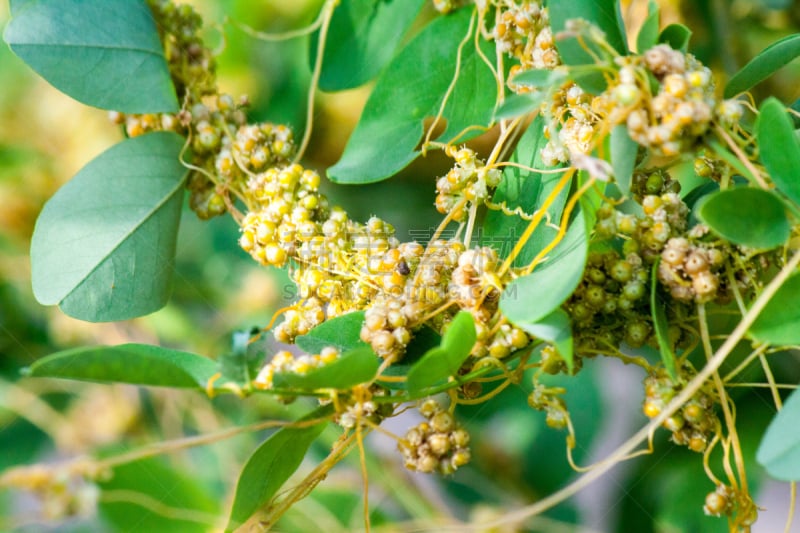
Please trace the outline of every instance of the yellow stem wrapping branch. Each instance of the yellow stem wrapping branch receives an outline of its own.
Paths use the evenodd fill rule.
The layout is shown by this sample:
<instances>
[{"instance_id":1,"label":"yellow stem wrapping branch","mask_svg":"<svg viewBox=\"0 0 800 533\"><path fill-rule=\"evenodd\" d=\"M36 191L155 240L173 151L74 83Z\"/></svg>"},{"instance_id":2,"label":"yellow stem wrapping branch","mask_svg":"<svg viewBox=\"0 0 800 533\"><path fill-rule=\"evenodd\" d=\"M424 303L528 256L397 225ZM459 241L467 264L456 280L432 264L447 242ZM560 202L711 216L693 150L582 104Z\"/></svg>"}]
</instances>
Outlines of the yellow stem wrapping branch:
<instances>
[{"instance_id":1,"label":"yellow stem wrapping branch","mask_svg":"<svg viewBox=\"0 0 800 533\"><path fill-rule=\"evenodd\" d=\"M665 408L645 426L620 446L595 468L568 485L531 505L505 514L503 518L476 525L459 524L452 527L443 526L441 530L482 530L511 523L519 523L528 518L544 512L574 495L605 474L619 462L630 455L654 431L687 402L696 392L720 367L735 347L744 337L746 333L767 304L777 291L800 264L800 252L797 252L765 288L761 294L727 339L709 360L704 368L700 370L681 392L677 394Z\"/></svg>"}]
</instances>

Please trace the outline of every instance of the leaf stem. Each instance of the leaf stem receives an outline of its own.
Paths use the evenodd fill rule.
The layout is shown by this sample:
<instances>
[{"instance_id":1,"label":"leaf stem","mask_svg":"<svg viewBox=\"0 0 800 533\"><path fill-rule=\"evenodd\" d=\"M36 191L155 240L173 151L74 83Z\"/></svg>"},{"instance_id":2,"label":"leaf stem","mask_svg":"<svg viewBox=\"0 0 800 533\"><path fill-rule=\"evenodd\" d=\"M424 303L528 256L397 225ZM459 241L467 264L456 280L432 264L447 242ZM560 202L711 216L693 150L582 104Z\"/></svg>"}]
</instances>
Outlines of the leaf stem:
<instances>
[{"instance_id":1,"label":"leaf stem","mask_svg":"<svg viewBox=\"0 0 800 533\"><path fill-rule=\"evenodd\" d=\"M312 426L331 419L331 415L324 417L296 422L269 420L256 423L245 426L239 426L212 433L151 444L132 451L97 461L94 466L100 470L112 469L118 466L143 459L159 455L166 454L193 447L210 444L233 437L239 434L258 431L265 429L279 427L291 427L296 428Z\"/></svg>"},{"instance_id":2,"label":"leaf stem","mask_svg":"<svg viewBox=\"0 0 800 533\"><path fill-rule=\"evenodd\" d=\"M338 4L338 0L328 0L325 5L320 15L321 19L320 31L317 46L317 55L316 57L307 99L307 106L306 121L304 133L301 143L293 160L293 164L299 162L302 158L309 144L313 128L316 91L317 91L323 63L325 49L327 42L327 35L331 20L335 9Z\"/></svg>"},{"instance_id":3,"label":"leaf stem","mask_svg":"<svg viewBox=\"0 0 800 533\"><path fill-rule=\"evenodd\" d=\"M723 128L716 124L715 129L716 133L722 138L751 174L753 178L762 189L769 189L769 187L762 177L758 170L749 158L745 155L737 144Z\"/></svg>"}]
</instances>

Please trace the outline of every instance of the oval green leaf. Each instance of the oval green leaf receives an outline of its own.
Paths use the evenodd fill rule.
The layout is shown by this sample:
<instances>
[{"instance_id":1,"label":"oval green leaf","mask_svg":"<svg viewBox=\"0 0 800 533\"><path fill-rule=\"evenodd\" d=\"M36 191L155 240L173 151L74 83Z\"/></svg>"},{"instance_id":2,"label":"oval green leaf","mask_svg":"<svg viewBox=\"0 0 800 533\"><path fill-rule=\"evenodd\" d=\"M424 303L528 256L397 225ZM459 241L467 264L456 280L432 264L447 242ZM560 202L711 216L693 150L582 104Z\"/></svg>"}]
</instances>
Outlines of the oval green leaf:
<instances>
[{"instance_id":1,"label":"oval green leaf","mask_svg":"<svg viewBox=\"0 0 800 533\"><path fill-rule=\"evenodd\" d=\"M238 479L233 506L226 532L232 531L243 524L256 512L270 501L280 488L298 468L312 443L322 432L327 424L326 420L318 423L299 427L286 427L276 432L259 446L249 458ZM299 421L311 421L325 417L331 410L329 406L314 410Z\"/></svg>"},{"instance_id":2,"label":"oval green leaf","mask_svg":"<svg viewBox=\"0 0 800 533\"><path fill-rule=\"evenodd\" d=\"M356 127L347 144L340 160L328 170L328 177L335 182L354 184L369 183L383 180L397 173L419 155L417 148L423 134L423 120L436 116L455 73L458 49L470 26L471 10L465 9L448 16L435 19L401 50L379 77ZM492 73L477 53L471 41L463 47L458 79L445 105L440 125L446 124L445 130L436 140L445 143L457 138L460 143L477 135L479 131L463 132L472 125L487 126L491 121L497 94L497 87ZM494 46L482 41L483 52L488 57L495 57Z\"/></svg>"},{"instance_id":3,"label":"oval green leaf","mask_svg":"<svg viewBox=\"0 0 800 533\"><path fill-rule=\"evenodd\" d=\"M476 341L476 333L473 316L468 311L460 311L449 324L442 337L441 347L452 354L454 354L453 365L454 371L458 370L468 354L472 349ZM463 358L456 365L455 358Z\"/></svg>"},{"instance_id":4,"label":"oval green leaf","mask_svg":"<svg viewBox=\"0 0 800 533\"><path fill-rule=\"evenodd\" d=\"M139 385L205 389L208 381L217 370L214 360L191 353L142 344L124 344L116 346L82 347L54 353L37 361L24 371L27 376L57 378L108 383L123 383Z\"/></svg>"},{"instance_id":5,"label":"oval green leaf","mask_svg":"<svg viewBox=\"0 0 800 533\"><path fill-rule=\"evenodd\" d=\"M506 98L503 103L499 106L494 115L494 121L516 118L539 110L541 104L544 100L544 93L540 92L525 93L512 95Z\"/></svg>"},{"instance_id":6,"label":"oval green leaf","mask_svg":"<svg viewBox=\"0 0 800 533\"><path fill-rule=\"evenodd\" d=\"M504 169L502 178L492 198L494 204L505 206L505 212L499 208L487 211L482 234L482 244L494 248L502 258L507 257L529 224L529 215L533 214L553 192L562 177L557 173L541 173L514 166L509 166ZM539 114L531 123L519 141L509 161L531 168L545 170L554 168L545 166L541 159L541 150L547 143L544 133L545 119ZM533 233L515 259L513 265L520 266L528 264L538 252L552 240L557 231L544 224L540 224ZM560 220L563 208L568 198L568 187L565 187L547 208L551 220ZM525 217L519 216L518 211L525 214Z\"/></svg>"},{"instance_id":7,"label":"oval green leaf","mask_svg":"<svg viewBox=\"0 0 800 533\"><path fill-rule=\"evenodd\" d=\"M795 274L782 285L757 318L749 330L752 337L758 341L776 345L800 345L800 297L800 274Z\"/></svg>"},{"instance_id":8,"label":"oval green leaf","mask_svg":"<svg viewBox=\"0 0 800 533\"><path fill-rule=\"evenodd\" d=\"M83 103L104 109L111 109L129 113L175 112L179 107L159 36L152 14L144 1L122 0L29 0L14 8L13 17L4 33L4 39L18 56L56 88Z\"/></svg>"},{"instance_id":9,"label":"oval green leaf","mask_svg":"<svg viewBox=\"0 0 800 533\"><path fill-rule=\"evenodd\" d=\"M568 71L563 67L558 67L554 69L534 69L524 70L515 75L512 80L514 84L518 84L536 88L547 88L564 82L568 77Z\"/></svg>"},{"instance_id":10,"label":"oval green leaf","mask_svg":"<svg viewBox=\"0 0 800 533\"><path fill-rule=\"evenodd\" d=\"M636 47L639 54L642 54L649 49L657 44L659 35L660 21L660 12L658 4L651 0L648 3L648 15L642 25L637 35L636 42Z\"/></svg>"},{"instance_id":11,"label":"oval green leaf","mask_svg":"<svg viewBox=\"0 0 800 533\"><path fill-rule=\"evenodd\" d=\"M574 19L582 19L594 25L604 32L607 43L620 54L624 55L628 53L627 42L617 0L572 0L566 1L549 2L548 7L552 30L554 35L565 30L568 21ZM608 57L608 52L599 45L584 38L580 39L572 36L556 40L556 46L565 65L584 65L597 63L592 54L587 51L586 47L590 48L595 56L602 57ZM579 77L576 81L584 88L593 93L602 92L606 85L602 73L596 72L592 74Z\"/></svg>"},{"instance_id":12,"label":"oval green leaf","mask_svg":"<svg viewBox=\"0 0 800 533\"><path fill-rule=\"evenodd\" d=\"M551 2L549 6L549 14L554 34L565 29L567 21L574 19L582 19L594 25L604 32L607 42L620 54L627 54L628 48L619 7L617 0L573 0L568 2ZM557 41L557 46L565 64L570 65L577 65L594 63L591 57L575 37Z\"/></svg>"},{"instance_id":13,"label":"oval green leaf","mask_svg":"<svg viewBox=\"0 0 800 533\"><path fill-rule=\"evenodd\" d=\"M800 140L795 132L794 125L783 104L777 99L770 97L761 106L755 127L760 153L760 157L771 178L778 188L782 192L796 204L800 206Z\"/></svg>"},{"instance_id":14,"label":"oval green leaf","mask_svg":"<svg viewBox=\"0 0 800 533\"><path fill-rule=\"evenodd\" d=\"M574 368L574 345L570 319L567 313L563 309L559 308L535 323L516 322L515 325L530 334L539 339L552 343L565 362L570 373L572 373Z\"/></svg>"},{"instance_id":15,"label":"oval green leaf","mask_svg":"<svg viewBox=\"0 0 800 533\"><path fill-rule=\"evenodd\" d=\"M552 252L550 259L534 270L531 274L519 277L506 287L500 299L500 309L507 318L515 324L535 324L554 312L572 293L581 281L588 254L588 238L585 217L582 208L572 222L563 239Z\"/></svg>"},{"instance_id":16,"label":"oval green leaf","mask_svg":"<svg viewBox=\"0 0 800 533\"><path fill-rule=\"evenodd\" d=\"M305 352L311 354L318 354L324 347L334 347L341 352L345 352L368 345L360 339L360 333L364 320L365 313L360 311L345 314L326 321L312 329L308 334L296 337L295 343Z\"/></svg>"},{"instance_id":17,"label":"oval green leaf","mask_svg":"<svg viewBox=\"0 0 800 533\"><path fill-rule=\"evenodd\" d=\"M299 374L288 372L276 372L273 377L273 385L277 388L284 388L304 390L331 389L344 390L349 389L356 385L372 380L375 376L379 367L379 359L369 346L349 350L335 361L305 374Z\"/></svg>"},{"instance_id":18,"label":"oval green leaf","mask_svg":"<svg viewBox=\"0 0 800 533\"><path fill-rule=\"evenodd\" d=\"M697 207L697 217L714 232L733 243L757 249L770 249L784 244L790 236L791 228L783 203L774 193L760 189L748 187L740 187L711 194Z\"/></svg>"},{"instance_id":19,"label":"oval green leaf","mask_svg":"<svg viewBox=\"0 0 800 533\"><path fill-rule=\"evenodd\" d=\"M690 29L682 24L674 23L665 27L661 32L658 39L659 43L669 44L673 49L687 52L689 43L692 33Z\"/></svg>"},{"instance_id":20,"label":"oval green leaf","mask_svg":"<svg viewBox=\"0 0 800 533\"><path fill-rule=\"evenodd\" d=\"M182 533L206 533L218 525L220 500L198 473L162 457L153 457L114 466L113 475L102 477L98 483L101 492L98 503L98 511L109 531L129 531L133 523L139 531ZM158 512L165 508L183 510L181 514L167 516ZM142 498L124 498L125 494L140 494ZM157 502L162 508L147 506L148 501ZM118 449L122 453L130 450Z\"/></svg>"},{"instance_id":21,"label":"oval green leaf","mask_svg":"<svg viewBox=\"0 0 800 533\"><path fill-rule=\"evenodd\" d=\"M797 429L800 424L800 391L795 390L788 398L780 412L773 418L766 431L758 449L756 456L757 461L766 468L768 473L774 478L785 481L800 481L800 433Z\"/></svg>"},{"instance_id":22,"label":"oval green leaf","mask_svg":"<svg viewBox=\"0 0 800 533\"><path fill-rule=\"evenodd\" d=\"M168 298L180 213L185 171L178 158L184 139L173 133L158 132L126 140L109 149L87 165L46 203L36 223L31 246L33 292L39 302L46 305L59 304L66 314L86 321L110 321L127 319L150 313L163 306Z\"/></svg>"},{"instance_id":23,"label":"oval green leaf","mask_svg":"<svg viewBox=\"0 0 800 533\"><path fill-rule=\"evenodd\" d=\"M630 136L626 125L617 125L612 130L609 137L611 163L614 175L615 182L622 193L627 196L630 196L630 189L632 177L636 162L639 146Z\"/></svg>"},{"instance_id":24,"label":"oval green leaf","mask_svg":"<svg viewBox=\"0 0 800 533\"><path fill-rule=\"evenodd\" d=\"M392 58L398 45L419 12L423 0L388 1L384 0L342 0L331 18L319 81L319 87L325 91L338 91L357 87L367 82L379 73ZM310 65L316 62L319 32L315 32L312 37L310 48Z\"/></svg>"},{"instance_id":25,"label":"oval green leaf","mask_svg":"<svg viewBox=\"0 0 800 533\"><path fill-rule=\"evenodd\" d=\"M442 337L441 345L430 350L412 366L408 373L407 380L407 388L413 394L444 381L450 376L455 376L468 357L476 341L476 333L473 316L465 311L460 311L453 319Z\"/></svg>"},{"instance_id":26,"label":"oval green leaf","mask_svg":"<svg viewBox=\"0 0 800 533\"><path fill-rule=\"evenodd\" d=\"M800 55L800 32L783 38L773 43L763 50L735 74L731 78L724 90L724 98L731 98L742 92L746 91L767 78L779 69Z\"/></svg>"}]
</instances>

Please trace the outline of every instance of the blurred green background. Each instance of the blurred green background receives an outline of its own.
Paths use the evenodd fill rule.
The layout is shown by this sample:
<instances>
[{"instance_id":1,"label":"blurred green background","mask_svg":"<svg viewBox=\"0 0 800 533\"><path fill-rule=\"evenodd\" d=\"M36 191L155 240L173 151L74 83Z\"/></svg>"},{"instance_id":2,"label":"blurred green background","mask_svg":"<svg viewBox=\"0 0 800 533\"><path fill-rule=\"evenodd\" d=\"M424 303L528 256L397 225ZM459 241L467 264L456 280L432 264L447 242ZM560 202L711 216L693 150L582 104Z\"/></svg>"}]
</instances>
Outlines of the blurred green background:
<instances>
[{"instance_id":1,"label":"blurred green background","mask_svg":"<svg viewBox=\"0 0 800 533\"><path fill-rule=\"evenodd\" d=\"M209 399L201 394L119 386L113 387L21 378L20 369L46 354L76 346L143 342L173 347L215 357L228 352L232 331L267 325L274 311L294 296L286 273L260 268L236 245L237 227L228 217L200 223L187 208L181 223L172 300L163 310L138 320L109 324L86 324L35 302L30 287L29 240L41 205L87 162L123 137L102 111L85 107L49 87L3 45L0 49L0 274L0 470L40 462L55 470L60 461L96 451L127 451L143 444L207 433L268 418L291 418L306 409L302 404L286 406L262 397ZM436 479L406 472L390 438L369 437L370 497L373 524L387 530L432 529L439 518L486 519L545 496L576 476L564 459L564 434L545 428L544 415L527 408L528 379L490 402L458 412L473 436L473 463L450 478ZM214 531L223 526L238 471L251 450L267 433L241 435L212 445L126 465L94 488L65 478L66 490L99 498L99 511L65 520L47 520L64 509L25 491L0 489L0 531ZM273 44L255 40L225 21L227 17L265 32L303 27L316 17L320 0L199 0L192 2L206 18L208 41L221 50L218 73L222 89L235 95L247 92L253 104L251 118L289 123L299 133L304 127L308 83L307 38ZM655 455L625 464L581 497L519 527L529 531L726 531L726 522L702 516L702 498L714 487L705 479L698 457L666 444L662 435ZM664 23L682 20L694 31L691 51L723 75L734 71L770 42L800 29L800 0L669 0L661 2ZM601 456L646 421L640 411L642 375L615 362L598 362L564 383L579 440L575 459L582 464ZM390 181L364 187L325 186L329 196L359 220L376 214L394 224L402 241L436 225L440 219L433 206L434 178L446 170L448 162L435 156L415 163ZM308 498L287 515L277 531L353 531L363 527L358 459L354 453ZM305 163L322 171L337 160L370 90L366 88L318 97L312 143ZM788 103L800 99L800 64L796 60L754 91L757 101L771 93ZM755 393L738 418L753 424L744 445L751 455L770 416L762 397ZM646 11L646 1L623 2L628 27L636 29ZM399 435L416 422L408 418L389 422L389 429ZM776 522L763 521L755 531L779 531L785 516L777 516ZM0 3L0 27L8 21L8 5ZM787 507L789 497L779 491L777 505ZM329 445L337 436L332 428L324 434ZM321 446L312 453L321 459L327 451ZM420 21L434 14L428 5Z\"/></svg>"}]
</instances>

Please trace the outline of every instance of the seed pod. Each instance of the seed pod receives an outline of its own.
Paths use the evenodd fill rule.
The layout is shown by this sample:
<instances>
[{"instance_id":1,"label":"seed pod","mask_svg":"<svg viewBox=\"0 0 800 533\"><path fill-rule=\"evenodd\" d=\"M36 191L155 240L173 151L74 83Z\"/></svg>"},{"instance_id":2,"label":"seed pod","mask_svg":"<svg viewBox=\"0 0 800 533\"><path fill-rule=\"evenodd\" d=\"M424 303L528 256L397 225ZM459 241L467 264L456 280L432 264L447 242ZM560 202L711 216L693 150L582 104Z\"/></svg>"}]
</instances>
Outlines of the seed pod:
<instances>
[{"instance_id":1,"label":"seed pod","mask_svg":"<svg viewBox=\"0 0 800 533\"><path fill-rule=\"evenodd\" d=\"M432 429L437 432L444 433L450 432L455 426L455 421L452 415L446 411L440 411L431 417L430 421Z\"/></svg>"},{"instance_id":2,"label":"seed pod","mask_svg":"<svg viewBox=\"0 0 800 533\"><path fill-rule=\"evenodd\" d=\"M723 514L727 514L728 512L729 501L726 495L722 494L718 491L715 491L708 494L705 499L703 510L706 515L719 516Z\"/></svg>"}]
</instances>

